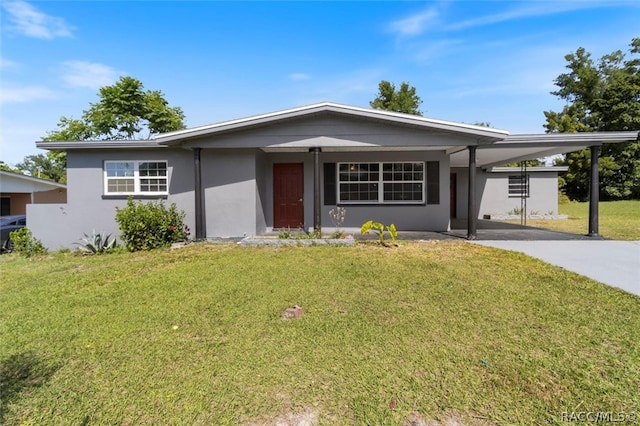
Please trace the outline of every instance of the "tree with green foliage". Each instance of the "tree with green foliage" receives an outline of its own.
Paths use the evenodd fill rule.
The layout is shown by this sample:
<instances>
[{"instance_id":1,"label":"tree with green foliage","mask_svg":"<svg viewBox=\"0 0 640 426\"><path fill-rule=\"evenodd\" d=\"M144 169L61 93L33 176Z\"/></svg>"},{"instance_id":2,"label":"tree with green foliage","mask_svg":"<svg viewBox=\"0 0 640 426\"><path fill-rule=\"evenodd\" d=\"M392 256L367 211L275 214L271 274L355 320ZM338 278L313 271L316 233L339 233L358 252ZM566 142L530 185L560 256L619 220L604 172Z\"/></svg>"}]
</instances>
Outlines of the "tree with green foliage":
<instances>
[{"instance_id":1,"label":"tree with green foliage","mask_svg":"<svg viewBox=\"0 0 640 426\"><path fill-rule=\"evenodd\" d=\"M1 160L0 161L0 170L5 171L16 173L21 173L21 172L8 164Z\"/></svg>"},{"instance_id":2,"label":"tree with green foliage","mask_svg":"<svg viewBox=\"0 0 640 426\"><path fill-rule=\"evenodd\" d=\"M581 47L575 52L565 56L569 72L561 74L554 82L559 89L551 93L568 102L561 112L545 111L546 122L544 126L548 133L561 132L616 131L640 130L640 45L640 38L634 38L630 44L629 59L619 50L603 56L596 64L591 58L591 54ZM605 200L640 198L640 141L626 143L604 144L601 149L599 164L601 198ZM564 177L566 182L563 189L570 198L583 201L588 198L589 186L590 150L584 150L567 154L562 164L566 165L570 168Z\"/></svg>"},{"instance_id":3,"label":"tree with green foliage","mask_svg":"<svg viewBox=\"0 0 640 426\"><path fill-rule=\"evenodd\" d=\"M57 125L58 129L49 133L43 140L54 141L113 140L148 139L156 134L178 130L185 128L184 115L180 107L170 107L162 92L158 91L145 90L141 81L131 77L122 77L114 85L102 87L97 94L100 98L98 102L90 104L90 108L84 111L81 119L75 119L63 116Z\"/></svg>"},{"instance_id":4,"label":"tree with green foliage","mask_svg":"<svg viewBox=\"0 0 640 426\"><path fill-rule=\"evenodd\" d=\"M26 156L22 162L15 165L15 167L19 173L24 173L33 177L50 180L61 183L66 183L66 155L62 152L48 152L45 154L39 154Z\"/></svg>"},{"instance_id":5,"label":"tree with green foliage","mask_svg":"<svg viewBox=\"0 0 640 426\"><path fill-rule=\"evenodd\" d=\"M541 159L532 159L534 160L529 160L521 161L517 162L507 163L501 166L502 167L540 167L545 166L545 162Z\"/></svg>"},{"instance_id":6,"label":"tree with green foliage","mask_svg":"<svg viewBox=\"0 0 640 426\"><path fill-rule=\"evenodd\" d=\"M396 90L396 86L392 83L384 80L379 83L377 97L369 103L372 108L384 110L404 113L422 116L422 113L419 108L422 102L421 98L416 93L416 88L412 86L407 82L402 82L399 89Z\"/></svg>"}]
</instances>

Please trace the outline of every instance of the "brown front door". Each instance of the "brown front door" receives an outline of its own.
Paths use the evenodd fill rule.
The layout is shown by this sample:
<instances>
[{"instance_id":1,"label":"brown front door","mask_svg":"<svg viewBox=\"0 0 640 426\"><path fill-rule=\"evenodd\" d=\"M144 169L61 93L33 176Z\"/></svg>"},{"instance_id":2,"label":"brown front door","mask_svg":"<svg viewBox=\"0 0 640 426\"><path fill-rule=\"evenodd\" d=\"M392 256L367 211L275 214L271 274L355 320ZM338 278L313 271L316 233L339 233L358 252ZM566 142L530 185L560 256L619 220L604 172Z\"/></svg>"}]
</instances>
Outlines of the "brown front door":
<instances>
[{"instance_id":1,"label":"brown front door","mask_svg":"<svg viewBox=\"0 0 640 426\"><path fill-rule=\"evenodd\" d=\"M457 178L455 173L451 173L450 176L450 218L456 218L457 208Z\"/></svg>"},{"instance_id":2,"label":"brown front door","mask_svg":"<svg viewBox=\"0 0 640 426\"><path fill-rule=\"evenodd\" d=\"M274 228L300 228L304 227L304 212L303 203L304 181L303 174L304 170L302 163L276 163L273 168L274 196Z\"/></svg>"}]
</instances>

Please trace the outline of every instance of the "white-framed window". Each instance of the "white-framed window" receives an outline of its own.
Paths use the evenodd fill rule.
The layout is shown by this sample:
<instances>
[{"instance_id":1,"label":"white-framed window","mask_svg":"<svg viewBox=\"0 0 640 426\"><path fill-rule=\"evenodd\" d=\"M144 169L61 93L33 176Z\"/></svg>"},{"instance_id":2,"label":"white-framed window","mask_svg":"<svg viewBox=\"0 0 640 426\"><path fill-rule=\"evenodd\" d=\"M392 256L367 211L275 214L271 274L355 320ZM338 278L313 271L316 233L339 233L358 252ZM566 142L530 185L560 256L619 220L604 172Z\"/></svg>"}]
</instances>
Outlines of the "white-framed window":
<instances>
[{"instance_id":1,"label":"white-framed window","mask_svg":"<svg viewBox=\"0 0 640 426\"><path fill-rule=\"evenodd\" d=\"M367 162L365 163L338 163L338 180L337 194L339 203L348 204L395 204L420 204L425 202L425 162Z\"/></svg>"},{"instance_id":2,"label":"white-framed window","mask_svg":"<svg viewBox=\"0 0 640 426\"><path fill-rule=\"evenodd\" d=\"M529 175L512 175L508 177L508 196L512 198L525 198L529 197Z\"/></svg>"},{"instance_id":3,"label":"white-framed window","mask_svg":"<svg viewBox=\"0 0 640 426\"><path fill-rule=\"evenodd\" d=\"M108 195L164 195L168 193L168 172L167 161L105 161L104 166L104 192Z\"/></svg>"}]
</instances>

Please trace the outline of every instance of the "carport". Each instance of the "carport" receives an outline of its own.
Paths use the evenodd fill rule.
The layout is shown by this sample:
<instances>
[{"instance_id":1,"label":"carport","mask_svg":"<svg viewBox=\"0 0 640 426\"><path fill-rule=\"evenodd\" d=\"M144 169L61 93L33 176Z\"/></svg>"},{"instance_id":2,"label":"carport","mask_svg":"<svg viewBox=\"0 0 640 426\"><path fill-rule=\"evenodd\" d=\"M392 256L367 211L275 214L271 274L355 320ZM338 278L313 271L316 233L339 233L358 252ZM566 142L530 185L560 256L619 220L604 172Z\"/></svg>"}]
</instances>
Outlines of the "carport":
<instances>
[{"instance_id":1,"label":"carport","mask_svg":"<svg viewBox=\"0 0 640 426\"><path fill-rule=\"evenodd\" d=\"M467 240L485 239L489 236L497 237L510 231L512 237L517 236L516 228L496 229L494 225L482 227L478 218L476 195L476 168L487 169L509 163L540 158L577 151L588 147L591 153L590 174L589 218L588 237L599 237L599 217L598 213L599 191L599 180L598 163L600 147L605 143L617 143L635 141L640 133L636 131L622 131L620 132L595 132L509 135L504 140L489 144L474 145L450 153L450 167L469 167L468 184L468 210L466 224L466 236ZM532 229L521 229L520 239L561 239L557 232L536 232ZM455 235L459 235L460 225L450 231Z\"/></svg>"}]
</instances>

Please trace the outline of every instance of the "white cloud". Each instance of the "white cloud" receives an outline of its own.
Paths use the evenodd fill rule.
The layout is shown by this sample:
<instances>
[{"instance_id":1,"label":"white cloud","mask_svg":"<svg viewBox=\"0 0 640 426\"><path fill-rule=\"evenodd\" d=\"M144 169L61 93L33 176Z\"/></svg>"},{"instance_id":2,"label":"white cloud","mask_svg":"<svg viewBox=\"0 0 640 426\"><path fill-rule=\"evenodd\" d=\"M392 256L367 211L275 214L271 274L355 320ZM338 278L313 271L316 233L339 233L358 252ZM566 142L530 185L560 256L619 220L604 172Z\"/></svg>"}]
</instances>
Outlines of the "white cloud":
<instances>
[{"instance_id":1,"label":"white cloud","mask_svg":"<svg viewBox=\"0 0 640 426\"><path fill-rule=\"evenodd\" d=\"M413 36L418 35L424 32L430 24L436 22L439 16L439 13L436 7L432 7L424 11L390 23L389 26L389 30L404 36Z\"/></svg>"},{"instance_id":2,"label":"white cloud","mask_svg":"<svg viewBox=\"0 0 640 426\"><path fill-rule=\"evenodd\" d=\"M308 74L302 73L293 73L288 76L290 80L297 81L301 81L310 80L311 78L312 77Z\"/></svg>"},{"instance_id":3,"label":"white cloud","mask_svg":"<svg viewBox=\"0 0 640 426\"><path fill-rule=\"evenodd\" d=\"M461 46L465 47L464 40L452 39L444 39L440 40L436 40L425 42L420 45L415 45L411 46L411 50L415 59L420 62L424 62L433 58L434 58L457 51L457 49Z\"/></svg>"},{"instance_id":4,"label":"white cloud","mask_svg":"<svg viewBox=\"0 0 640 426\"><path fill-rule=\"evenodd\" d=\"M41 86L28 86L24 87L2 87L0 99L0 103L5 104L30 102L40 100L52 99L56 97L56 93L49 89Z\"/></svg>"},{"instance_id":5,"label":"white cloud","mask_svg":"<svg viewBox=\"0 0 640 426\"><path fill-rule=\"evenodd\" d=\"M20 64L17 62L5 59L6 58L0 58L0 69L6 69L4 70L12 69L16 69L20 68Z\"/></svg>"},{"instance_id":6,"label":"white cloud","mask_svg":"<svg viewBox=\"0 0 640 426\"><path fill-rule=\"evenodd\" d=\"M63 74L62 78L66 84L72 87L76 87L94 89L98 89L104 86L113 84L117 79L119 72L113 68L102 64L76 60L77 61L67 61L62 63L63 69Z\"/></svg>"},{"instance_id":7,"label":"white cloud","mask_svg":"<svg viewBox=\"0 0 640 426\"><path fill-rule=\"evenodd\" d=\"M18 33L31 37L43 39L52 39L58 37L71 37L73 28L69 25L61 18L47 15L28 3L22 0L14 0L12 1L3 2L2 6L6 12L9 21L13 24L10 29Z\"/></svg>"},{"instance_id":8,"label":"white cloud","mask_svg":"<svg viewBox=\"0 0 640 426\"><path fill-rule=\"evenodd\" d=\"M551 2L545 1L516 3L518 7L502 12L478 17L454 23L446 27L446 30L459 30L510 21L520 19L551 15L578 10L616 6L621 3L614 1L605 2L591 1L557 1Z\"/></svg>"}]
</instances>

